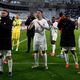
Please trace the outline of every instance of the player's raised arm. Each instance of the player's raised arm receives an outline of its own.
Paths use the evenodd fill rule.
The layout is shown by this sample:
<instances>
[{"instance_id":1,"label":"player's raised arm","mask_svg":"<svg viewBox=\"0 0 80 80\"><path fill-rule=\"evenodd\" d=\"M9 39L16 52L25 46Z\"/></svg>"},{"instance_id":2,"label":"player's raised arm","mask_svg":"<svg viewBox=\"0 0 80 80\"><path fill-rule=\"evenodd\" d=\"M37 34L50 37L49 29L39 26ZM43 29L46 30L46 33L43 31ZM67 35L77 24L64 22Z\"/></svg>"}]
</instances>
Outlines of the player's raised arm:
<instances>
[{"instance_id":1,"label":"player's raised arm","mask_svg":"<svg viewBox=\"0 0 80 80\"><path fill-rule=\"evenodd\" d=\"M44 24L42 24L39 22L37 22L40 26L41 27L48 30L50 29L48 22L44 19Z\"/></svg>"},{"instance_id":2,"label":"player's raised arm","mask_svg":"<svg viewBox=\"0 0 80 80\"><path fill-rule=\"evenodd\" d=\"M29 30L33 28L34 27L34 23L32 21L28 27Z\"/></svg>"},{"instance_id":3,"label":"player's raised arm","mask_svg":"<svg viewBox=\"0 0 80 80\"><path fill-rule=\"evenodd\" d=\"M45 19L45 23L43 24L43 28L47 29L48 31L50 28L48 23Z\"/></svg>"}]
</instances>

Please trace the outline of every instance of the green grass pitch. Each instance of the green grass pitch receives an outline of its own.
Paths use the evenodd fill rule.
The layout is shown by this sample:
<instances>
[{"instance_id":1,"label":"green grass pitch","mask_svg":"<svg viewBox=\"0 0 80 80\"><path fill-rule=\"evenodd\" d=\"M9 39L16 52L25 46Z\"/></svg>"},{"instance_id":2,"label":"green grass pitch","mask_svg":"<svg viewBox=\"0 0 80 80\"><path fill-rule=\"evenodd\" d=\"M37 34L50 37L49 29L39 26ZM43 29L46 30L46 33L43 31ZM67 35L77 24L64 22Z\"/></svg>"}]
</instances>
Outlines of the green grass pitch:
<instances>
[{"instance_id":1,"label":"green grass pitch","mask_svg":"<svg viewBox=\"0 0 80 80\"><path fill-rule=\"evenodd\" d=\"M8 69L7 65L4 65L4 74L2 75L0 75L0 80L80 80L80 75L76 73L79 71L80 71L80 69L78 70L76 70L74 64L71 64L68 70L67 68L66 70L65 65L64 59L58 58L55 56L56 57L51 57L48 53L48 63L54 63L56 64L51 64L47 65L49 66L49 69L48 70L44 70L44 68L42 68L43 65L37 69L33 69L31 68L32 64L30 64L34 62L32 54L33 53L32 50L32 45L31 48L31 52L29 53L25 53L25 51L27 47L27 43L25 40L24 42L20 44L19 51L17 52L13 51L12 53L13 57L13 63L14 61L13 68L13 75L12 77L8 77L8 72L7 74ZM78 58L80 58L80 55L78 51L78 38L80 34L80 30L75 30L76 39L76 43L77 49L76 51L78 55ZM49 31L46 31L47 39L48 49L47 53L51 52L50 36L50 35ZM60 33L59 33L56 45L57 45L56 51L56 55L60 53L60 48L59 44L60 40ZM26 30L22 31L21 32L21 39L19 40L23 41L22 40L26 39ZM72 56L71 52L70 54L69 52L70 62L70 63L74 63ZM40 62L42 62L42 59L40 59ZM80 62L80 59L79 60Z\"/></svg>"}]
</instances>

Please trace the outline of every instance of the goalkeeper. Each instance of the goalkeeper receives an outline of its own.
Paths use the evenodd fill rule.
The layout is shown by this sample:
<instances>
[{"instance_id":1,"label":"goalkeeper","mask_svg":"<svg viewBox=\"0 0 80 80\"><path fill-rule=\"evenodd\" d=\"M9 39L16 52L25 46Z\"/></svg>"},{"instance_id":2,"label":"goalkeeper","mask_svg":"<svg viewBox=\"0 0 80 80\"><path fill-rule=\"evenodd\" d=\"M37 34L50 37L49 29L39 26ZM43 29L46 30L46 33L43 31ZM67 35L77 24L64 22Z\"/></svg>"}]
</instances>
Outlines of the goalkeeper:
<instances>
[{"instance_id":1,"label":"goalkeeper","mask_svg":"<svg viewBox=\"0 0 80 80\"><path fill-rule=\"evenodd\" d=\"M16 15L15 19L14 19L13 23L12 36L12 50L13 50L15 45L13 44L16 44L16 51L18 51L19 47L19 45L20 33L21 24L22 22L19 16L20 15Z\"/></svg>"}]
</instances>

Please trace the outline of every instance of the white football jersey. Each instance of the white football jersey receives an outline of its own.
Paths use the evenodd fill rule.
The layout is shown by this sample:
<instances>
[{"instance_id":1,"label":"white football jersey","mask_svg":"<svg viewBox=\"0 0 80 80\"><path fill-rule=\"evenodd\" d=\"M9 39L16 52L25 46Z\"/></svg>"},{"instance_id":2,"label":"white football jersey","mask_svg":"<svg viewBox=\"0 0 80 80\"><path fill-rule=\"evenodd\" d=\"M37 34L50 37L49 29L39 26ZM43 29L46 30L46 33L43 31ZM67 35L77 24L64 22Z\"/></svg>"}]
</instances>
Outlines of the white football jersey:
<instances>
[{"instance_id":1,"label":"white football jersey","mask_svg":"<svg viewBox=\"0 0 80 80\"><path fill-rule=\"evenodd\" d=\"M35 32L33 45L33 49L36 50L43 50L41 51L47 50L47 46L45 33L45 29L49 29L50 28L46 20L44 19L40 20L37 19L33 20L33 22L32 22L35 27ZM38 23L39 21L40 25Z\"/></svg>"},{"instance_id":2,"label":"white football jersey","mask_svg":"<svg viewBox=\"0 0 80 80\"><path fill-rule=\"evenodd\" d=\"M58 29L57 25L58 27L58 22L54 22L53 25L52 27L51 25L51 35L54 35L52 34L57 33Z\"/></svg>"},{"instance_id":3,"label":"white football jersey","mask_svg":"<svg viewBox=\"0 0 80 80\"><path fill-rule=\"evenodd\" d=\"M80 27L80 16L78 19L78 27Z\"/></svg>"},{"instance_id":4,"label":"white football jersey","mask_svg":"<svg viewBox=\"0 0 80 80\"><path fill-rule=\"evenodd\" d=\"M53 25L52 27L51 25L50 35L51 33L51 40L52 40L56 41L57 39L57 33L58 29L57 25L58 27L58 22L54 22Z\"/></svg>"}]
</instances>

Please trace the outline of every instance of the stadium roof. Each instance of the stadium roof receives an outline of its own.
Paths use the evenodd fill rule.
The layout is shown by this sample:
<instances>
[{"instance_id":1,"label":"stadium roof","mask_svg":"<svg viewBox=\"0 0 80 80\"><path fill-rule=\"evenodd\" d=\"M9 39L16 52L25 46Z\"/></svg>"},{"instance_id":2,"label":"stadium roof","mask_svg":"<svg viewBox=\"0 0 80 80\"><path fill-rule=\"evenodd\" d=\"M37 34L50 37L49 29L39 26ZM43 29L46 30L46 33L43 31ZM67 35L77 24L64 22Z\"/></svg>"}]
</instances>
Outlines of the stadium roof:
<instances>
[{"instance_id":1,"label":"stadium roof","mask_svg":"<svg viewBox=\"0 0 80 80\"><path fill-rule=\"evenodd\" d=\"M69 3L71 8L71 4L74 4L72 5L73 7L80 6L80 0L0 0L0 7L12 9L16 10L14 9L19 10L29 10L29 8L51 8L55 7L58 8L62 8L60 7L65 8ZM74 5L76 6L73 6Z\"/></svg>"},{"instance_id":2,"label":"stadium roof","mask_svg":"<svg viewBox=\"0 0 80 80\"><path fill-rule=\"evenodd\" d=\"M62 1L75 1L75 0L5 0L5 1L25 1L25 2L50 2L50 1L59 1L62 2ZM79 0L76 0L79 1ZM3 0L4 1L4 0Z\"/></svg>"}]
</instances>

